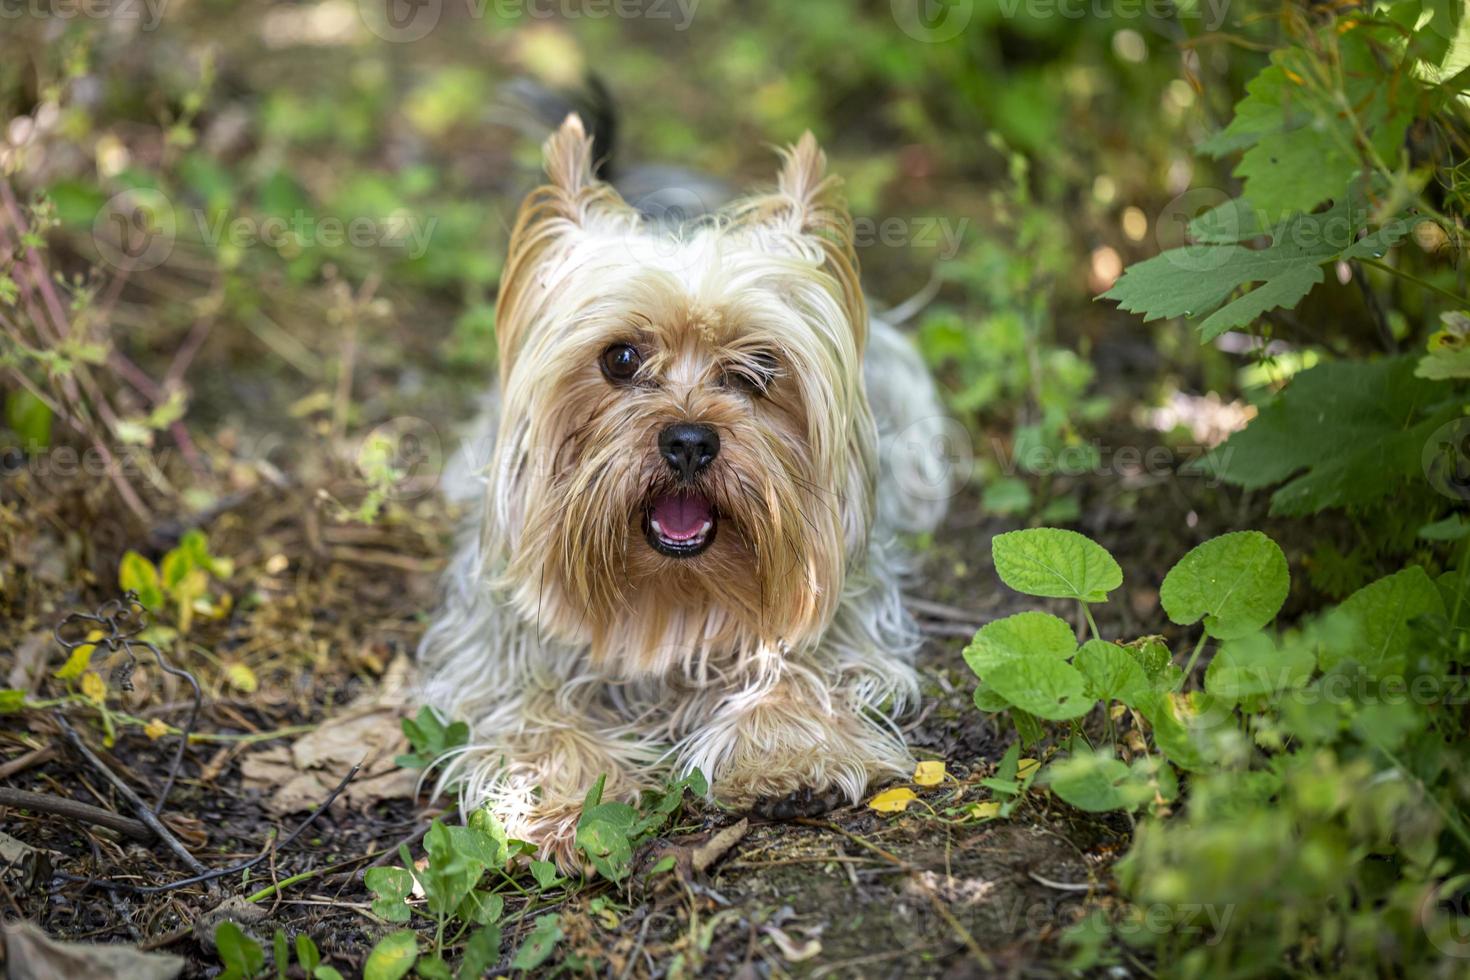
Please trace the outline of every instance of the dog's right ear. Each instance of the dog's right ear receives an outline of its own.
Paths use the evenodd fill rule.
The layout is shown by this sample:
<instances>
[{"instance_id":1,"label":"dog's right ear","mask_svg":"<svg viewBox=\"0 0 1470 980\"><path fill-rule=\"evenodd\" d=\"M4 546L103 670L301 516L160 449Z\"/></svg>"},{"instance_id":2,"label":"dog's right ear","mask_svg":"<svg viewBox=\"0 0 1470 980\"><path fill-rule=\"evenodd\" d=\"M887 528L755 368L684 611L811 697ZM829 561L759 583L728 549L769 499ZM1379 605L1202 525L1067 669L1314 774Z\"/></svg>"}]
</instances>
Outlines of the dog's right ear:
<instances>
[{"instance_id":1,"label":"dog's right ear","mask_svg":"<svg viewBox=\"0 0 1470 980\"><path fill-rule=\"evenodd\" d=\"M503 379L538 305L552 286L537 275L536 267L585 230L620 231L630 229L640 221L638 213L623 201L615 189L594 175L593 142L579 116L573 112L546 141L542 150L548 182L530 193L521 206L512 234L497 301L496 330Z\"/></svg>"}]
</instances>

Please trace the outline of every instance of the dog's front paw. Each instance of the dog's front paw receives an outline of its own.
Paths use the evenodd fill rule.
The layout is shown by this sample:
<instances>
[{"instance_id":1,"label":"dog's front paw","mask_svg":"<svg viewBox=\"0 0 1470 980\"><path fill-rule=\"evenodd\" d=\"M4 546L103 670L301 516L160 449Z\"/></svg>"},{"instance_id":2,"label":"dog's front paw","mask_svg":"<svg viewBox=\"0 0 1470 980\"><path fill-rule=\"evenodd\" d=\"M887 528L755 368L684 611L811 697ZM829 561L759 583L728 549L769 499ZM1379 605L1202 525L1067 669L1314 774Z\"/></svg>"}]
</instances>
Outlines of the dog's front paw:
<instances>
[{"instance_id":1,"label":"dog's front paw","mask_svg":"<svg viewBox=\"0 0 1470 980\"><path fill-rule=\"evenodd\" d=\"M690 763L711 774L712 794L724 805L773 819L790 819L825 812L844 801L856 803L871 782L906 773L912 764L902 743L890 733L848 710L826 711L806 700L783 695L778 689L763 702L701 732Z\"/></svg>"},{"instance_id":2,"label":"dog's front paw","mask_svg":"<svg viewBox=\"0 0 1470 980\"><path fill-rule=\"evenodd\" d=\"M846 791L836 786L830 786L823 790L815 790L805 787L779 797L763 797L756 800L748 809L751 814L766 820L783 821L820 816L832 810L851 803Z\"/></svg>"}]
</instances>

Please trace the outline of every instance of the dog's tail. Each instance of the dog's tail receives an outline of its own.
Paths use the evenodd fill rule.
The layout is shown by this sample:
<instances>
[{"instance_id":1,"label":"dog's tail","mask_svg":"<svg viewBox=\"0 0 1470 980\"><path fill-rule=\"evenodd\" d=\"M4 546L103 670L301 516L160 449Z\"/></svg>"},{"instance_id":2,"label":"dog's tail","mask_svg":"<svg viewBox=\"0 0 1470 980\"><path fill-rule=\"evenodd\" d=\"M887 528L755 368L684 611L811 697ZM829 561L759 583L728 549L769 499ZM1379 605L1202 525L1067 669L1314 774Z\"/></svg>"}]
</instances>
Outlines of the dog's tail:
<instances>
[{"instance_id":1,"label":"dog's tail","mask_svg":"<svg viewBox=\"0 0 1470 980\"><path fill-rule=\"evenodd\" d=\"M568 115L576 112L593 141L593 175L613 185L625 201L646 217L672 226L712 214L734 197L734 188L715 177L689 168L667 164L627 161L619 144L621 122L614 97L603 79L590 73L577 89L557 88L530 77L521 77L507 84L502 98L509 104L515 127L542 140L561 125Z\"/></svg>"}]
</instances>

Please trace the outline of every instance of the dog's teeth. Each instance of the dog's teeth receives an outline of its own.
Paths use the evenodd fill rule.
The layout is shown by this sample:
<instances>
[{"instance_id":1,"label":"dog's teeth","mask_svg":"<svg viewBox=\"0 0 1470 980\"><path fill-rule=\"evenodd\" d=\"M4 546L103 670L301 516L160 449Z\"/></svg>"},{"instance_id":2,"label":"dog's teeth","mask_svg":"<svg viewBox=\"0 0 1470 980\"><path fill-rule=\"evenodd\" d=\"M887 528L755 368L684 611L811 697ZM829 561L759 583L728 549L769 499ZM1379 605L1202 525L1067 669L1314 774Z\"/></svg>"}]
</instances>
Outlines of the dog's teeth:
<instances>
[{"instance_id":1,"label":"dog's teeth","mask_svg":"<svg viewBox=\"0 0 1470 980\"><path fill-rule=\"evenodd\" d=\"M712 527L712 521L705 521L702 525L697 535L700 538L707 534Z\"/></svg>"},{"instance_id":2,"label":"dog's teeth","mask_svg":"<svg viewBox=\"0 0 1470 980\"><path fill-rule=\"evenodd\" d=\"M650 518L652 528L660 537L667 538L667 536L658 521L655 519Z\"/></svg>"}]
</instances>

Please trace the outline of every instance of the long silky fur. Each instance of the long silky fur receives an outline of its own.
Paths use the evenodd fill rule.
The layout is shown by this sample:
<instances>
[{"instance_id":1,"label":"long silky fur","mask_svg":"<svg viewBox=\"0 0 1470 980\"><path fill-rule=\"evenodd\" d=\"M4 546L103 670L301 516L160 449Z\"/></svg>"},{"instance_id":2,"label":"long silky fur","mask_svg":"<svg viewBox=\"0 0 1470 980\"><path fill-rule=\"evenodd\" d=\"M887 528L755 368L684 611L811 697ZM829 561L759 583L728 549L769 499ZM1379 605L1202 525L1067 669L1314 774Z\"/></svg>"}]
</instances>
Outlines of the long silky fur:
<instances>
[{"instance_id":1,"label":"long silky fur","mask_svg":"<svg viewBox=\"0 0 1470 980\"><path fill-rule=\"evenodd\" d=\"M446 492L469 511L445 584L445 601L422 642L426 702L471 724L471 743L439 761L439 786L457 786L463 812L490 805L514 835L540 842L545 854L570 862L578 805L588 785L606 775L605 798L630 799L669 772L704 771L716 797L738 803L809 787L836 787L855 802L872 780L911 764L895 721L917 699L916 630L899 597L905 563L895 534L933 529L942 517L947 477L935 452L941 415L929 376L904 338L866 312L847 213L810 133L788 151L776 189L678 232L648 226L591 172L591 142L573 116L546 144L548 185L530 194L516 223L497 310L501 376L446 479ZM674 488L652 445L662 421L687 414L718 425L725 448L698 488L715 502L722 522L710 551L670 572L635 533L629 504ZM629 331L660 340L645 369L666 381L646 388L614 389L590 368L609 339ZM770 348L781 351L782 371L759 401L741 402L707 378L709 350L738 367Z\"/></svg>"}]
</instances>

